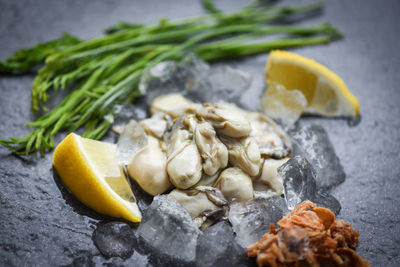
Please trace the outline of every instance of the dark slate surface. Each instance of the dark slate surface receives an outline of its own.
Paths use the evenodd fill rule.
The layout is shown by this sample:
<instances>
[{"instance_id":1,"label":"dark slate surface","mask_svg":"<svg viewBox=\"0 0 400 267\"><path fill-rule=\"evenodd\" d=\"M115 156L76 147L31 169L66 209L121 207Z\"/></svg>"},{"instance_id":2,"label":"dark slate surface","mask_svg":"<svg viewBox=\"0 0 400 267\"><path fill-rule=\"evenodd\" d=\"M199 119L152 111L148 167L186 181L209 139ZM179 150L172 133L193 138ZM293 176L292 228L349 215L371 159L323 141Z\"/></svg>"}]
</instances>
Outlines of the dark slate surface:
<instances>
[{"instance_id":1,"label":"dark slate surface","mask_svg":"<svg viewBox=\"0 0 400 267\"><path fill-rule=\"evenodd\" d=\"M361 102L362 122L355 127L349 127L346 121L317 118L302 119L301 124L319 123L327 130L347 174L347 180L332 192L343 204L340 217L350 222L360 233L360 242L357 251L375 266L398 266L400 262L399 250L400 244L400 206L397 202L400 198L400 166L399 162L400 140L400 77L399 28L400 1L335 0L327 1L325 14L306 23L330 21L343 32L346 38L327 46L309 47L294 50L302 55L314 58L339 74ZM125 262L120 258L104 259L92 242L92 235L98 224L108 220L83 207L63 188L58 179L53 173L50 154L44 158L32 157L27 160L11 156L4 148L0 148L0 266L77 265L100 265L104 263L143 266L147 264L147 259L137 252ZM122 20L145 23L155 23L159 17L180 18L199 14L203 12L198 1L128 1L102 1L0 0L0 59L4 58L15 50L33 45L39 42L59 37L61 32L66 31L84 38L98 36L105 27ZM33 76L26 75L17 77L0 77L0 103L1 115L0 137L22 136L29 130L22 125L33 118L30 112L30 87ZM254 75L252 91L242 98L244 103L251 103L252 99L259 96L263 87L262 72L267 54L232 63ZM246 1L225 1L216 1L227 10L232 10L243 5Z\"/></svg>"}]
</instances>

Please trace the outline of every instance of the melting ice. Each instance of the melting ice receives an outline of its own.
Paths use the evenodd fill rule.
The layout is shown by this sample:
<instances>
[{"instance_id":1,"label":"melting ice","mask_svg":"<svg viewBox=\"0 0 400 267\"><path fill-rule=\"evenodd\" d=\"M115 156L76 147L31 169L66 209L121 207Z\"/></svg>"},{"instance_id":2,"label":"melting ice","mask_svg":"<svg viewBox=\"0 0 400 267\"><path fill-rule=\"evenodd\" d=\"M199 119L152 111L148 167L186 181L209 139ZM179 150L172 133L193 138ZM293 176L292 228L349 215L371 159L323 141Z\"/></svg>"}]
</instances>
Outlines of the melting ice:
<instances>
[{"instance_id":1,"label":"melting ice","mask_svg":"<svg viewBox=\"0 0 400 267\"><path fill-rule=\"evenodd\" d=\"M304 157L297 155L290 159L278 169L278 175L284 180L284 193L287 205L290 210L295 209L293 208L302 202L302 201L309 200L320 206L330 208L337 215L340 211L341 207L339 202L331 195L323 191L318 190L315 178L315 172L312 166Z\"/></svg>"}]
</instances>

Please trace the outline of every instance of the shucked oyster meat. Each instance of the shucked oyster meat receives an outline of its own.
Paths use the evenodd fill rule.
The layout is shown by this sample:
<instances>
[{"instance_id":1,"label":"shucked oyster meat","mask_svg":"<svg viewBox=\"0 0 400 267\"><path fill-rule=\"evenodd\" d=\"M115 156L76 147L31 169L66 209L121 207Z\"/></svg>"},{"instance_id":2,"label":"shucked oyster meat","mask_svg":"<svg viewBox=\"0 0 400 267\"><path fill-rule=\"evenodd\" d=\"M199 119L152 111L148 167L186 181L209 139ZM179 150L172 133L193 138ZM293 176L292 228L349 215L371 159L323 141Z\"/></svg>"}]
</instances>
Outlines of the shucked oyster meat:
<instances>
[{"instance_id":1,"label":"shucked oyster meat","mask_svg":"<svg viewBox=\"0 0 400 267\"><path fill-rule=\"evenodd\" d=\"M236 138L241 137L245 137L249 135L251 131L251 127L250 122L245 116L244 112L234 105L232 104L224 104L204 103L197 111L197 115L211 123L219 134L227 136Z\"/></svg>"},{"instance_id":2,"label":"shucked oyster meat","mask_svg":"<svg viewBox=\"0 0 400 267\"><path fill-rule=\"evenodd\" d=\"M171 188L176 187L169 194L186 208L198 225L203 227L211 221L225 216L225 203L230 202L238 202L250 200L256 195L266 197L282 194L283 182L276 176L277 168L287 160L291 151L291 141L284 131L270 119L259 113L246 111L233 104L223 103L208 103L200 104L192 102L181 95L177 93L156 97L151 106L152 117L138 122L145 132L148 143L132 157L128 169L130 175L144 191L152 195L163 194Z\"/></svg>"},{"instance_id":3,"label":"shucked oyster meat","mask_svg":"<svg viewBox=\"0 0 400 267\"><path fill-rule=\"evenodd\" d=\"M130 176L138 183L141 188L150 194L154 196L155 195L161 194L168 190L172 185L170 181L166 170L167 160L165 153L162 151L158 140L152 136L148 136L148 142L146 146L142 150L135 154L128 166L128 172Z\"/></svg>"},{"instance_id":4,"label":"shucked oyster meat","mask_svg":"<svg viewBox=\"0 0 400 267\"><path fill-rule=\"evenodd\" d=\"M282 129L275 124L271 119L257 112L247 112L247 117L251 124L251 131L250 135L254 138L257 143L262 157L280 159L290 155L291 141Z\"/></svg>"},{"instance_id":5,"label":"shucked oyster meat","mask_svg":"<svg viewBox=\"0 0 400 267\"><path fill-rule=\"evenodd\" d=\"M148 135L151 135L157 138L162 138L167 129L172 125L172 120L170 116L164 113L158 112L151 117L140 121L140 125Z\"/></svg>"},{"instance_id":6,"label":"shucked oyster meat","mask_svg":"<svg viewBox=\"0 0 400 267\"><path fill-rule=\"evenodd\" d=\"M195 138L197 146L201 154L203 161L203 170L207 175L211 176L215 174L218 170L227 166L228 162L228 150L224 144L217 138L216 133L214 129L211 124L205 121L201 121L197 126L195 130Z\"/></svg>"},{"instance_id":7,"label":"shucked oyster meat","mask_svg":"<svg viewBox=\"0 0 400 267\"><path fill-rule=\"evenodd\" d=\"M164 113L170 116L175 119L187 112L196 110L200 105L193 102L185 98L181 94L175 93L172 94L164 95L156 97L151 105L151 114L160 113Z\"/></svg>"},{"instance_id":8,"label":"shucked oyster meat","mask_svg":"<svg viewBox=\"0 0 400 267\"><path fill-rule=\"evenodd\" d=\"M288 161L289 157L277 160L278 159L266 159L263 164L262 169L261 175L254 181L254 186L255 190L260 191L265 191L270 189L280 195L283 194L283 182L282 178L278 174L278 168Z\"/></svg>"},{"instance_id":9,"label":"shucked oyster meat","mask_svg":"<svg viewBox=\"0 0 400 267\"><path fill-rule=\"evenodd\" d=\"M231 168L226 168L220 175L218 179L215 184L216 187L219 188L226 198L230 201L245 201L249 200L253 198L253 186L252 181L248 174L244 173L240 168L235 167Z\"/></svg>"},{"instance_id":10,"label":"shucked oyster meat","mask_svg":"<svg viewBox=\"0 0 400 267\"><path fill-rule=\"evenodd\" d=\"M185 118L184 115L174 124L172 131L169 135L169 137L165 139L167 143L167 171L171 182L177 187L183 189L189 188L195 184L200 180L202 168L201 161L201 157L196 145L195 141L193 138L193 132L190 132L183 122Z\"/></svg>"},{"instance_id":11,"label":"shucked oyster meat","mask_svg":"<svg viewBox=\"0 0 400 267\"><path fill-rule=\"evenodd\" d=\"M222 137L221 138L226 145L228 149L229 155L229 163L233 166L238 167L251 176L256 176L259 174L261 165L261 156L260 151L255 139L249 136L249 137L240 138Z\"/></svg>"},{"instance_id":12,"label":"shucked oyster meat","mask_svg":"<svg viewBox=\"0 0 400 267\"><path fill-rule=\"evenodd\" d=\"M195 188L186 190L176 189L172 190L169 194L169 196L175 198L189 213L199 227L203 226L208 221L208 223L212 223L224 217L226 213L226 209L227 201L219 189L213 187L205 186L196 186Z\"/></svg>"}]
</instances>

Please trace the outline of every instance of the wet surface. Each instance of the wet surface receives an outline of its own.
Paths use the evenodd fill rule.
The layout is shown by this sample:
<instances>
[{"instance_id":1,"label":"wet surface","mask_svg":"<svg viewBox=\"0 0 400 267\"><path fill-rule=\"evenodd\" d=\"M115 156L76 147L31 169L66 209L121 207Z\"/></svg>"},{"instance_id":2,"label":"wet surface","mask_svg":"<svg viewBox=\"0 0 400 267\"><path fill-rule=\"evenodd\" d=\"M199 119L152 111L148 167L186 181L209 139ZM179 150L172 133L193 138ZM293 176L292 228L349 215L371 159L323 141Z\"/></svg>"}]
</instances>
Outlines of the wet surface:
<instances>
[{"instance_id":1,"label":"wet surface","mask_svg":"<svg viewBox=\"0 0 400 267\"><path fill-rule=\"evenodd\" d=\"M397 25L400 6L398 1L341 1L327 1L325 13L306 23L329 21L344 33L345 39L326 46L301 48L294 51L317 60L337 72L360 101L362 120L351 128L345 120L314 118L303 118L300 123L304 125L321 124L327 132L346 174L346 180L331 192L340 202L342 207L339 217L344 219L360 232L360 241L357 251L375 266L398 266L400 261L398 249L400 245L400 206L397 202L400 198L400 167L399 163L400 140L400 93L398 89L400 61L400 54L396 52L400 38L400 29ZM100 215L81 205L64 187L53 171L50 153L44 159L37 156L26 159L10 155L4 148L0 148L0 262L0 266L43 265L61 266L66 265L82 266L121 265L144 266L161 264L163 260L145 256L146 252L140 243L133 244L134 250L133 255L126 260L116 257L106 259L92 241L94 231L102 224L118 220ZM68 1L12 1L0 0L0 58L3 59L14 51L40 42L59 37L64 30L83 38L88 38L100 35L102 29L121 20L145 23L155 23L159 17L178 18L197 15L203 12L198 1L194 1L190 4L186 1ZM0 76L0 100L1 118L0 137L23 136L29 131L22 124L34 118L30 111L30 89L34 75L23 75L18 77ZM250 109L255 109L253 98L258 99L264 86L263 69L268 55L261 55L244 60L228 62L253 75L252 89L242 97L242 104ZM233 10L243 5L246 1L225 1L216 1L227 10ZM61 141L63 135L58 135L55 142ZM137 226L131 223L131 229L135 230ZM143 205L148 205L148 199Z\"/></svg>"}]
</instances>

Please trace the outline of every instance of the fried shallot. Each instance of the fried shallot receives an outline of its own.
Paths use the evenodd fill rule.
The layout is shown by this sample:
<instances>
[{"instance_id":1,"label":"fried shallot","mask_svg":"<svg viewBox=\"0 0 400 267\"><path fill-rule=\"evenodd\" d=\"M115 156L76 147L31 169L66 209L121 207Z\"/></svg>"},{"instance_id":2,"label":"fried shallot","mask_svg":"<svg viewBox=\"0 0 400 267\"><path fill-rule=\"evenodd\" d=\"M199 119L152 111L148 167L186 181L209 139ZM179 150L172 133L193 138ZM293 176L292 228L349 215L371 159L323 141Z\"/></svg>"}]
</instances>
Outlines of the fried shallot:
<instances>
[{"instance_id":1,"label":"fried shallot","mask_svg":"<svg viewBox=\"0 0 400 267\"><path fill-rule=\"evenodd\" d=\"M273 267L292 266L309 266L313 267L326 266L357 266L366 267L371 266L369 262L357 254L353 249L357 246L359 234L351 225L342 220L335 220L335 215L328 209L318 207L313 203L309 201L305 201L300 204L290 213L277 222L280 228L276 230L274 224L270 224L270 232L265 234L258 242L248 247L247 252L249 257L257 257L257 262L258 266L269 266Z\"/></svg>"}]
</instances>

